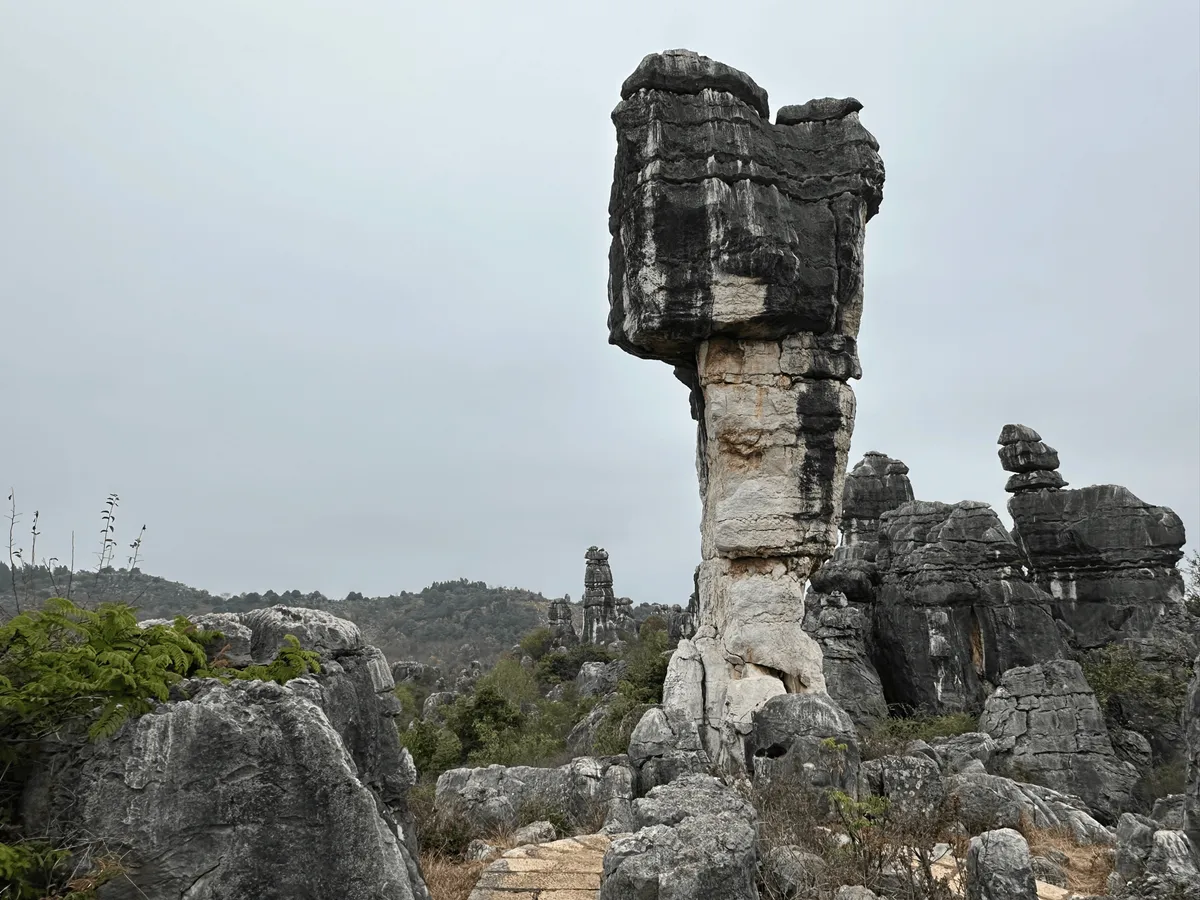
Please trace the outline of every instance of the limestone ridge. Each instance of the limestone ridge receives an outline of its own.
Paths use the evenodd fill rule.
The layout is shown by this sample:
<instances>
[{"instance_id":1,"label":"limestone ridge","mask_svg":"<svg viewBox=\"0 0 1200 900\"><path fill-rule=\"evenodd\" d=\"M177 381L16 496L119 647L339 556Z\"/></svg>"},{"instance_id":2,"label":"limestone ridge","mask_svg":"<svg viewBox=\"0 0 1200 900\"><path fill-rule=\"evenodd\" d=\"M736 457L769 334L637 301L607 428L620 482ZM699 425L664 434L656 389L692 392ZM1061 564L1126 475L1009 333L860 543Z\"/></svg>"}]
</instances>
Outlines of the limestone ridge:
<instances>
[{"instance_id":1,"label":"limestone ridge","mask_svg":"<svg viewBox=\"0 0 1200 900\"><path fill-rule=\"evenodd\" d=\"M696 635L675 657L701 663L702 675L693 685L704 747L718 762L741 766L741 742L754 710L778 693L825 689L819 648L801 627L806 579L834 549L855 406L848 379L861 377L856 345L863 300L862 276L865 223L879 210L884 174L877 143L857 119L861 104L851 99L812 101L769 122L767 95L748 75L689 50L648 55L622 87L622 100L612 114L618 139L610 211L609 340L628 353L669 363L690 390L692 415L699 421L697 463L703 506Z\"/></svg>"},{"instance_id":2,"label":"limestone ridge","mask_svg":"<svg viewBox=\"0 0 1200 900\"><path fill-rule=\"evenodd\" d=\"M583 597L584 615L584 626L583 642L604 646L617 639L617 602L613 589L613 579L606 549L593 546L586 551L585 586Z\"/></svg>"}]
</instances>

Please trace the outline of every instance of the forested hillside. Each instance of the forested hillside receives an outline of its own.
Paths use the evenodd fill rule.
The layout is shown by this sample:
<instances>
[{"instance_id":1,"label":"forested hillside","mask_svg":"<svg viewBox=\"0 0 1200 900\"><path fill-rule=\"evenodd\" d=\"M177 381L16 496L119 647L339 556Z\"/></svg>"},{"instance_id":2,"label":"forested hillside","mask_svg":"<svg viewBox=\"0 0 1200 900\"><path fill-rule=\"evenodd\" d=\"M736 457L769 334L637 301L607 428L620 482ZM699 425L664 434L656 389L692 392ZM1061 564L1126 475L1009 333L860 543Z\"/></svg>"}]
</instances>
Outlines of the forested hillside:
<instances>
[{"instance_id":1,"label":"forested hillside","mask_svg":"<svg viewBox=\"0 0 1200 900\"><path fill-rule=\"evenodd\" d=\"M298 590L221 596L136 570L108 569L104 573L82 572L71 576L67 568L22 567L14 575L6 565L0 564L0 619L20 606L38 605L48 597L67 594L85 606L105 601L124 601L136 607L140 619L163 618L207 612L238 611L279 604L325 609L357 623L368 642L382 649L390 661L412 659L441 666L451 672L476 659L488 666L531 630L544 623L549 599L535 592L517 588L498 587L464 579L436 583L416 593L406 591L386 597L368 598L354 591L342 599L331 599L318 592L303 593Z\"/></svg>"}]
</instances>

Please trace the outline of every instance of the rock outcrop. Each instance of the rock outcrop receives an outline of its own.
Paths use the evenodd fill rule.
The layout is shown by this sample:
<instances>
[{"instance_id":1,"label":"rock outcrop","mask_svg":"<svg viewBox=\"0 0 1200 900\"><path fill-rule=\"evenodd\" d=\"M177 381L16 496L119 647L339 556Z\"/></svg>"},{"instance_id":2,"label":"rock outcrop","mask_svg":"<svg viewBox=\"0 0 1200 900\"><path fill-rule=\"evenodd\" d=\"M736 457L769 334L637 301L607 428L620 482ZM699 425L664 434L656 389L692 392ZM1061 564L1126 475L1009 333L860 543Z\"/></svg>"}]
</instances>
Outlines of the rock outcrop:
<instances>
[{"instance_id":1,"label":"rock outcrop","mask_svg":"<svg viewBox=\"0 0 1200 900\"><path fill-rule=\"evenodd\" d=\"M668 362L690 390L692 411L699 424L697 462L703 506L697 626L693 643L702 660L702 740L717 761L735 764L741 757L740 736L752 712L777 693L825 689L819 649L801 628L806 579L833 551L854 412L854 395L847 382L860 375L856 339L862 311L862 253L866 222L879 210L884 172L875 139L859 124L857 100L821 101L769 122L766 93L745 73L686 50L648 55L622 87L622 101L613 112L618 144L610 206L610 341L633 355Z\"/></svg>"},{"instance_id":2,"label":"rock outcrop","mask_svg":"<svg viewBox=\"0 0 1200 900\"><path fill-rule=\"evenodd\" d=\"M1021 573L1022 553L993 510L986 503L967 501L951 504L913 500L881 515L876 560L882 577L875 606L875 661L889 702L931 714L976 711L1007 670L1066 655L1066 648L1050 610L1050 598Z\"/></svg>"},{"instance_id":3,"label":"rock outcrop","mask_svg":"<svg viewBox=\"0 0 1200 900\"><path fill-rule=\"evenodd\" d=\"M996 829L970 839L966 864L966 900L1038 900L1037 885L1033 873L1029 847L1024 837L1014 829Z\"/></svg>"},{"instance_id":4,"label":"rock outcrop","mask_svg":"<svg viewBox=\"0 0 1200 900\"><path fill-rule=\"evenodd\" d=\"M579 638L574 626L569 597L551 600L548 606L547 622L552 636L552 647L565 649L574 646L579 643Z\"/></svg>"},{"instance_id":5,"label":"rock outcrop","mask_svg":"<svg viewBox=\"0 0 1200 900\"><path fill-rule=\"evenodd\" d=\"M1058 472L1059 462L1057 451L1045 444L1037 432L1025 425L1005 425L998 440L1001 447L998 453L1003 468L1012 474L1005 486L1006 492L1015 493L1043 490L1059 490L1068 484Z\"/></svg>"},{"instance_id":6,"label":"rock outcrop","mask_svg":"<svg viewBox=\"0 0 1200 900\"><path fill-rule=\"evenodd\" d=\"M321 611L276 607L242 614L237 623L249 629L253 660L269 661L288 633L321 654L322 672L285 683L191 679L173 687L171 700L124 726L114 737L54 757L27 782L21 808L28 830L60 841L84 833L121 857L128 875L105 886L107 899L186 896L191 900L278 900L299 896L335 896L358 900L428 900L416 862L416 848L405 794L417 778L410 757L400 746L393 718L399 711L388 664L378 649L364 645L357 626Z\"/></svg>"},{"instance_id":7,"label":"rock outcrop","mask_svg":"<svg viewBox=\"0 0 1200 900\"><path fill-rule=\"evenodd\" d=\"M586 551L585 584L583 598L584 614L583 643L604 646L617 639L617 604L613 589L613 580L607 550L593 546Z\"/></svg>"},{"instance_id":8,"label":"rock outcrop","mask_svg":"<svg viewBox=\"0 0 1200 900\"><path fill-rule=\"evenodd\" d=\"M1200 656L1195 660L1195 671L1190 683L1183 713L1187 766L1187 784L1183 809L1183 829L1195 844L1200 848Z\"/></svg>"},{"instance_id":9,"label":"rock outcrop","mask_svg":"<svg viewBox=\"0 0 1200 900\"><path fill-rule=\"evenodd\" d=\"M701 775L685 777L665 786L657 787L633 804L635 833L615 839L605 854L599 900L690 900L694 898L720 898L724 900L759 900L756 885L758 841L756 812L749 803L711 777Z\"/></svg>"},{"instance_id":10,"label":"rock outcrop","mask_svg":"<svg viewBox=\"0 0 1200 900\"><path fill-rule=\"evenodd\" d=\"M1040 784L1082 798L1101 821L1112 824L1128 804L1137 773L1131 764L1119 760L1112 746L1099 704L1078 663L1068 660L1055 660L1043 664L1011 669L1004 676L999 688L988 698L979 726L996 740L997 751L990 765L1000 774Z\"/></svg>"},{"instance_id":11,"label":"rock outcrop","mask_svg":"<svg viewBox=\"0 0 1200 900\"><path fill-rule=\"evenodd\" d=\"M801 779L813 788L838 790L857 797L860 756L855 726L849 716L826 695L806 693L780 695L770 699L753 715L753 727L746 740L746 767L758 781Z\"/></svg>"},{"instance_id":12,"label":"rock outcrop","mask_svg":"<svg viewBox=\"0 0 1200 900\"><path fill-rule=\"evenodd\" d=\"M838 591L827 594L811 590L806 594L804 628L817 642L822 652L824 677L829 695L844 709L857 724L868 725L888 716L888 709L880 677L871 659L869 649L873 642L870 606L850 602L844 593Z\"/></svg>"},{"instance_id":13,"label":"rock outcrop","mask_svg":"<svg viewBox=\"0 0 1200 900\"><path fill-rule=\"evenodd\" d=\"M1182 577L1175 564L1181 559L1186 534L1180 518L1171 509L1146 503L1119 485L1097 485L1071 490L1023 485L1007 503L1014 523L1013 537L1021 548L1037 583L1052 596L1054 615L1068 626L1071 643L1082 650L1119 642L1131 643L1149 662L1168 657L1186 664L1196 655L1195 626L1184 608ZM1046 472L1028 467L1058 464L1058 454L1040 442L1037 433L1021 425L1007 425L1001 435L1001 457L1006 467L1020 475Z\"/></svg>"},{"instance_id":14,"label":"rock outcrop","mask_svg":"<svg viewBox=\"0 0 1200 900\"><path fill-rule=\"evenodd\" d=\"M525 808L552 809L566 818L584 821L601 820L610 832L630 830L630 802L634 795L634 771L625 757L579 757L558 768L492 765L485 767L452 769L438 777L434 801L439 808L461 816L479 829L512 827Z\"/></svg>"}]
</instances>

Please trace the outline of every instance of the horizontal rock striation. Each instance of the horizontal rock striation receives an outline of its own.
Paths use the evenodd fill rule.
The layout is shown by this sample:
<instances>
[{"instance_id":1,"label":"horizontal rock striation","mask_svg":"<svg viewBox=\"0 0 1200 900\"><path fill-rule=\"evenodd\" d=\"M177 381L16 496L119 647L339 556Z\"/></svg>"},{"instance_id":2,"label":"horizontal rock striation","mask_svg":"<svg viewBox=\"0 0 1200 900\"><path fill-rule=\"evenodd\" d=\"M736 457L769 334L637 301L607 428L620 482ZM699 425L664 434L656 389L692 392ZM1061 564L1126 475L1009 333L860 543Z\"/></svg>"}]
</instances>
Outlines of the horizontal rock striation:
<instances>
[{"instance_id":1,"label":"horizontal rock striation","mask_svg":"<svg viewBox=\"0 0 1200 900\"><path fill-rule=\"evenodd\" d=\"M1038 665L1009 669L1000 686L988 699L979 726L996 740L997 750L991 765L1000 774L1040 784L1082 798L1102 822L1112 823L1128 804L1137 773L1133 766L1118 759L1111 742L1100 706L1078 663L1061 659Z\"/></svg>"},{"instance_id":2,"label":"horizontal rock striation","mask_svg":"<svg viewBox=\"0 0 1200 900\"><path fill-rule=\"evenodd\" d=\"M858 121L858 101L817 101L770 123L766 93L744 73L687 50L648 55L622 87L622 101L613 113L618 142L610 207L610 342L637 356L666 361L690 390L692 413L699 423L697 465L704 504L695 637L691 643L702 672L696 704L703 708L701 740L714 761L739 766L752 712L777 693L825 689L819 649L801 627L806 580L834 548L855 403L847 381L860 376L856 340L862 309L862 252L866 221L878 211L884 174L875 140Z\"/></svg>"}]
</instances>

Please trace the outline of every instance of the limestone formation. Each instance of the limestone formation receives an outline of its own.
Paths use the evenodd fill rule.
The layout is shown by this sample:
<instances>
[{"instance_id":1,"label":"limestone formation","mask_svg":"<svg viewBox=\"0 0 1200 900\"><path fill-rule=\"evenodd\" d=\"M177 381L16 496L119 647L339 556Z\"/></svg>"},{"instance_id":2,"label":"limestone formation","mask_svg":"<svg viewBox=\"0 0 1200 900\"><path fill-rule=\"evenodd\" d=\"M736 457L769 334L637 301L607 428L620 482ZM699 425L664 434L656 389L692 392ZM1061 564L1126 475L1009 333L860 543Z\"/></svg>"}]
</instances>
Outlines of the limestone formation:
<instances>
[{"instance_id":1,"label":"limestone formation","mask_svg":"<svg viewBox=\"0 0 1200 900\"><path fill-rule=\"evenodd\" d=\"M753 807L736 793L709 776L693 775L653 789L646 797L633 801L635 833L615 839L605 854L599 900L687 900L705 898L728 900L758 900L756 884L758 842L756 813Z\"/></svg>"},{"instance_id":2,"label":"limestone formation","mask_svg":"<svg viewBox=\"0 0 1200 900\"><path fill-rule=\"evenodd\" d=\"M639 605L636 616L642 621L654 616L662 619L666 623L668 637L671 642L675 643L682 639L690 639L694 634L694 626L689 608L682 607L677 604L652 603Z\"/></svg>"},{"instance_id":3,"label":"limestone formation","mask_svg":"<svg viewBox=\"0 0 1200 900\"><path fill-rule=\"evenodd\" d=\"M875 557L880 520L883 514L915 499L907 465L878 451L870 451L846 476L841 524L843 546L851 548L864 544L860 558L870 561Z\"/></svg>"},{"instance_id":4,"label":"limestone formation","mask_svg":"<svg viewBox=\"0 0 1200 900\"><path fill-rule=\"evenodd\" d=\"M1021 573L1021 552L993 510L984 502L964 501L953 505L915 500L882 514L876 560L882 580L875 606L875 660L887 698L892 703L933 714L978 710L1006 670L1065 655L1066 648L1050 611L1050 598Z\"/></svg>"},{"instance_id":5,"label":"limestone formation","mask_svg":"<svg viewBox=\"0 0 1200 900\"><path fill-rule=\"evenodd\" d=\"M1196 655L1195 628L1184 608L1182 576L1176 566L1186 539L1182 522L1171 509L1146 503L1119 485L1095 485L1075 490L1029 489L1014 493L1007 504L1014 523L1013 537L1022 549L1037 583L1052 596L1054 613L1070 630L1070 641L1080 650L1119 642L1152 644L1141 649L1144 657L1153 660L1166 655L1185 665ZM1057 465L1057 453L1038 450L1037 433L1023 426L1008 425L1001 434L1001 454L1007 468L1047 464L1052 460Z\"/></svg>"},{"instance_id":6,"label":"limestone formation","mask_svg":"<svg viewBox=\"0 0 1200 900\"><path fill-rule=\"evenodd\" d=\"M1102 822L1113 822L1128 803L1137 772L1130 764L1117 759L1099 705L1077 662L1060 659L1033 666L1009 669L997 690L988 698L979 726L996 740L997 751L991 765L1001 774L1033 782L1082 798Z\"/></svg>"},{"instance_id":7,"label":"limestone formation","mask_svg":"<svg viewBox=\"0 0 1200 900\"><path fill-rule=\"evenodd\" d=\"M687 50L648 55L622 87L622 101L613 112L618 144L610 206L610 341L633 355L668 362L690 390L692 413L699 423L697 461L703 507L695 648L702 659L703 742L719 762L737 763L751 713L776 693L824 689L819 649L801 628L807 578L833 551L855 408L848 380L861 376L855 343L862 311L862 253L866 222L879 210L884 175L876 141L858 122L858 101L818 101L793 110L772 125L765 92L742 72Z\"/></svg>"},{"instance_id":8,"label":"limestone formation","mask_svg":"<svg viewBox=\"0 0 1200 900\"><path fill-rule=\"evenodd\" d=\"M577 644L579 639L573 623L572 614L569 597L550 600L548 611L548 626L552 635L552 647L565 649Z\"/></svg>"},{"instance_id":9,"label":"limestone formation","mask_svg":"<svg viewBox=\"0 0 1200 900\"><path fill-rule=\"evenodd\" d=\"M970 840L966 864L966 900L1038 900L1038 891L1032 868L1029 847L1024 837L1015 830L1006 828L986 832Z\"/></svg>"},{"instance_id":10,"label":"limestone formation","mask_svg":"<svg viewBox=\"0 0 1200 900\"><path fill-rule=\"evenodd\" d=\"M1195 845L1200 848L1200 656L1195 661L1195 671L1190 683L1183 714L1187 765L1187 785L1185 795L1183 813L1183 828Z\"/></svg>"},{"instance_id":11,"label":"limestone formation","mask_svg":"<svg viewBox=\"0 0 1200 900\"><path fill-rule=\"evenodd\" d=\"M410 756L400 747L394 717L399 711L389 668L380 650L364 645L356 626L322 611L276 607L240 614L238 623L248 628L255 659L269 658L282 640L281 627L321 655L321 672L285 683L191 679L172 687L171 700L125 725L113 738L55 755L27 783L21 809L28 831L58 841L76 840L81 833L107 852L119 849L124 874L102 889L106 898L187 897L196 900L272 900L303 896L344 897L348 900L429 900L416 863L416 845L405 794L417 778Z\"/></svg>"},{"instance_id":12,"label":"limestone formation","mask_svg":"<svg viewBox=\"0 0 1200 900\"><path fill-rule=\"evenodd\" d=\"M1037 432L1027 426L1010 424L1003 428L998 441L1001 447L998 452L1003 468L1012 474L1005 486L1006 492L1015 493L1043 490L1059 490L1068 484L1057 471L1059 464L1058 452L1043 442Z\"/></svg>"},{"instance_id":13,"label":"limestone formation","mask_svg":"<svg viewBox=\"0 0 1200 900\"><path fill-rule=\"evenodd\" d=\"M823 673L829 694L850 716L856 724L865 725L886 717L888 710L880 678L869 655L872 620L861 604L851 604L840 590L829 595L810 590L806 597L805 631L819 643L823 659Z\"/></svg>"},{"instance_id":14,"label":"limestone formation","mask_svg":"<svg viewBox=\"0 0 1200 900\"><path fill-rule=\"evenodd\" d=\"M586 553L585 586L583 597L584 615L583 643L604 646L617 639L617 604L613 589L613 579L606 549L591 546Z\"/></svg>"},{"instance_id":15,"label":"limestone formation","mask_svg":"<svg viewBox=\"0 0 1200 900\"><path fill-rule=\"evenodd\" d=\"M597 813L616 831L627 830L630 823L630 804L634 795L634 773L625 757L579 757L558 768L492 765L485 767L451 769L438 777L434 801L438 809L466 820L479 829L513 827L523 809L532 806L554 809L587 820Z\"/></svg>"}]
</instances>

